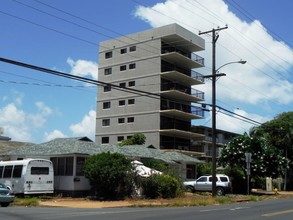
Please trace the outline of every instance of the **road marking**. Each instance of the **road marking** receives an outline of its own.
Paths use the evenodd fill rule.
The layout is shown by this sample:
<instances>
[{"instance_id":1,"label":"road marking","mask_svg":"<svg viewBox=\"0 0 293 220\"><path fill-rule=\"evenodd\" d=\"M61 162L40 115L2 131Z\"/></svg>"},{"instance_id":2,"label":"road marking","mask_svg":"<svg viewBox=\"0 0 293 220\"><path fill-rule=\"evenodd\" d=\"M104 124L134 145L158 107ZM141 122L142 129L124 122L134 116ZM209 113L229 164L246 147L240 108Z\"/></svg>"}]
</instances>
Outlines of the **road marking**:
<instances>
[{"instance_id":1,"label":"road marking","mask_svg":"<svg viewBox=\"0 0 293 220\"><path fill-rule=\"evenodd\" d=\"M230 209L230 211L240 210L243 209L247 209L251 207L235 207L237 208Z\"/></svg>"},{"instance_id":2,"label":"road marking","mask_svg":"<svg viewBox=\"0 0 293 220\"><path fill-rule=\"evenodd\" d=\"M279 215L291 213L293 212L293 210L285 210L283 211L275 212L264 214L261 216L269 217Z\"/></svg>"},{"instance_id":3,"label":"road marking","mask_svg":"<svg viewBox=\"0 0 293 220\"><path fill-rule=\"evenodd\" d=\"M243 209L247 209L251 207L236 207L231 209L229 208L222 208L208 209L200 210L200 212L207 212L220 211L227 210L234 211Z\"/></svg>"}]
</instances>

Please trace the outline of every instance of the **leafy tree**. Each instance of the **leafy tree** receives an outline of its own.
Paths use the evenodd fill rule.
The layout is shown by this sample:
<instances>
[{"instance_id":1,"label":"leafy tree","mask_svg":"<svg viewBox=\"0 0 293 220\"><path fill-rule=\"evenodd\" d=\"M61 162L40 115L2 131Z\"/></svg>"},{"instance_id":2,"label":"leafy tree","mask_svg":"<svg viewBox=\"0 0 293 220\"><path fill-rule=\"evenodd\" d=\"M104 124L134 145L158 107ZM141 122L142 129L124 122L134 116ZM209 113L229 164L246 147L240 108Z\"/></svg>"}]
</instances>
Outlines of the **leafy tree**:
<instances>
[{"instance_id":1,"label":"leafy tree","mask_svg":"<svg viewBox=\"0 0 293 220\"><path fill-rule=\"evenodd\" d=\"M260 129L265 133L268 140L271 144L277 148L282 151L284 156L287 155L288 158L292 158L293 154L293 112L287 112L279 115L272 120L267 122L260 126Z\"/></svg>"},{"instance_id":2,"label":"leafy tree","mask_svg":"<svg viewBox=\"0 0 293 220\"><path fill-rule=\"evenodd\" d=\"M144 134L140 133L136 134L135 133L132 137L122 141L119 145L118 143L119 146L132 145L141 145L145 144L145 140L146 138Z\"/></svg>"},{"instance_id":3,"label":"leafy tree","mask_svg":"<svg viewBox=\"0 0 293 220\"><path fill-rule=\"evenodd\" d=\"M243 135L235 138L224 147L219 159L219 163L224 166L230 165L232 167L239 166L244 172L246 168L245 155L246 152L252 153L251 170L251 176L257 176L264 177L266 176L275 178L280 176L284 174L284 170L288 164L288 160L280 154L280 150L270 144L264 136L260 135L262 133L257 129L253 129L249 135L246 133Z\"/></svg>"},{"instance_id":4,"label":"leafy tree","mask_svg":"<svg viewBox=\"0 0 293 220\"><path fill-rule=\"evenodd\" d=\"M160 160L156 159L144 159L143 162L144 165L151 168L162 172L166 174L166 173L170 173L171 172L170 169L167 164Z\"/></svg>"},{"instance_id":5,"label":"leafy tree","mask_svg":"<svg viewBox=\"0 0 293 220\"><path fill-rule=\"evenodd\" d=\"M203 175L211 174L212 172L212 163L210 162L208 163L199 164L197 168L197 176L199 177Z\"/></svg>"},{"instance_id":6,"label":"leafy tree","mask_svg":"<svg viewBox=\"0 0 293 220\"><path fill-rule=\"evenodd\" d=\"M86 159L84 169L85 177L88 178L91 185L95 191L97 196L106 200L111 199L121 199L128 196L132 193L133 181L136 175L134 171L130 160L123 155L118 153L111 154L110 152L105 153L92 155Z\"/></svg>"},{"instance_id":7,"label":"leafy tree","mask_svg":"<svg viewBox=\"0 0 293 220\"><path fill-rule=\"evenodd\" d=\"M272 120L267 122L260 126L260 128L265 135L269 142L274 146L279 149L281 155L287 158L293 158L293 112L286 112L279 115ZM293 165L291 161L290 168L291 172L289 172L289 180L290 178L289 184L289 188L290 186L292 190L293 188L293 174L292 176ZM287 184L287 170L285 170L285 177L284 190L286 190Z\"/></svg>"}]
</instances>

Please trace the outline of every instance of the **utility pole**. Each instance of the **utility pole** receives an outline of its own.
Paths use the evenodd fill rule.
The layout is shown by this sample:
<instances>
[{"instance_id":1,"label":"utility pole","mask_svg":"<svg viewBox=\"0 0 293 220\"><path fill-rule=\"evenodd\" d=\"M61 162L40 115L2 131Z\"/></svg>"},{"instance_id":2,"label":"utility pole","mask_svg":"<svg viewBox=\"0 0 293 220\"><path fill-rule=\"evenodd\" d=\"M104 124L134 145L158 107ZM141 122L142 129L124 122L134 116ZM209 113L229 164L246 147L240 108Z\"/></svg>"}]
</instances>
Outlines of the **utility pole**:
<instances>
[{"instance_id":1,"label":"utility pole","mask_svg":"<svg viewBox=\"0 0 293 220\"><path fill-rule=\"evenodd\" d=\"M216 65L216 43L219 37L218 32L220 31L228 28L228 26L220 28L219 28L204 32L200 32L199 35L210 33L212 33L212 75L204 77L207 78L211 77L212 79L212 196L215 197L216 195L216 144L216 78L217 76L221 76L224 74L217 74Z\"/></svg>"}]
</instances>

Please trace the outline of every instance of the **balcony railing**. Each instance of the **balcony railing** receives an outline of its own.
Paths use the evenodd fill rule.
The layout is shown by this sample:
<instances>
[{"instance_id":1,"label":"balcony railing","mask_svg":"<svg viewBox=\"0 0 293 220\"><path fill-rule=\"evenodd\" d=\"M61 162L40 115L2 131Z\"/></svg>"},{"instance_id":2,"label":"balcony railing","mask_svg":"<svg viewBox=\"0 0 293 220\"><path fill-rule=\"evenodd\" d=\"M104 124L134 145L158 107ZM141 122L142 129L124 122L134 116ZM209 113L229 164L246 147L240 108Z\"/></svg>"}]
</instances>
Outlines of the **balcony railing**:
<instances>
[{"instance_id":1,"label":"balcony railing","mask_svg":"<svg viewBox=\"0 0 293 220\"><path fill-rule=\"evenodd\" d=\"M196 106L192 106L178 103L171 102L167 104L165 104L162 100L161 109L162 110L169 110L174 109L179 110L184 112L193 114L199 116L204 117L204 111L200 108Z\"/></svg>"},{"instance_id":2,"label":"balcony railing","mask_svg":"<svg viewBox=\"0 0 293 220\"><path fill-rule=\"evenodd\" d=\"M180 54L194 61L203 65L204 65L204 58L196 54L189 52L187 52L181 49L165 44L162 45L161 53L163 54L175 52Z\"/></svg>"},{"instance_id":3,"label":"balcony railing","mask_svg":"<svg viewBox=\"0 0 293 220\"><path fill-rule=\"evenodd\" d=\"M204 100L204 92L188 87L175 83L162 83L161 86L161 91L175 90L191 95L200 99Z\"/></svg>"},{"instance_id":4,"label":"balcony railing","mask_svg":"<svg viewBox=\"0 0 293 220\"><path fill-rule=\"evenodd\" d=\"M162 62L161 72L165 72L176 71L188 76L194 79L196 79L202 82L204 82L204 76L196 71L188 69L184 69L184 68L173 65L167 62Z\"/></svg>"},{"instance_id":5,"label":"balcony railing","mask_svg":"<svg viewBox=\"0 0 293 220\"><path fill-rule=\"evenodd\" d=\"M161 127L162 131L164 129L173 129L186 131L190 131L190 126L191 128L190 122L184 122L176 120L164 120L162 121L161 122Z\"/></svg>"}]
</instances>

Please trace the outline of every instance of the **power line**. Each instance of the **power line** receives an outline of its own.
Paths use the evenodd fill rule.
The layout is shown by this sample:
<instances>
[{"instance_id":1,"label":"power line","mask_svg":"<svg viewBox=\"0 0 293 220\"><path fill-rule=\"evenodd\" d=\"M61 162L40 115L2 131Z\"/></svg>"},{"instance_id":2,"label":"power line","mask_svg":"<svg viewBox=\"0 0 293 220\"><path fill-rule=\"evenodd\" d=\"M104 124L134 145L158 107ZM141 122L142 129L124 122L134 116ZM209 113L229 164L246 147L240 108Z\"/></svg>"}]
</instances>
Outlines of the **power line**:
<instances>
[{"instance_id":1,"label":"power line","mask_svg":"<svg viewBox=\"0 0 293 220\"><path fill-rule=\"evenodd\" d=\"M106 28L100 25L95 24L95 23L74 15L65 11L52 6L41 2L37 0L34 0L34 1L47 6L48 7L52 8L58 11L60 11L66 14L74 17L91 24L104 29L113 33L115 33L121 35L121 34L112 30L108 28ZM68 22L77 26L94 32L100 34L104 36L110 37L112 36L104 35L104 34L91 29L87 28L83 26L67 20L56 16L43 11L38 9L22 3L16 0L13 0L18 3L26 6L33 9L51 16L62 20ZM49 28L48 28L42 25L40 25L41 27L51 30L53 29ZM58 31L58 33L63 33L64 35L68 35L66 33ZM259 69L257 69L268 76L265 72ZM157 65L159 64L152 61L149 61L154 63ZM25 19L24 19L24 21L29 21ZM122 35L125 37L129 38L129 37ZM33 23L36 25L39 25L35 23ZM138 57L133 56L133 57L138 58ZM17 17L20 19L23 19L21 18ZM276 79L272 78L275 80L278 80ZM201 3L196 2L199 4ZM144 50L146 49L144 48L143 48ZM30 20L29 22L31 23ZM227 47L226 49L228 50ZM137 2L136 0L135 2ZM73 36L72 34L71 36ZM130 39L132 39L131 37ZM122 40L121 42L123 42ZM109 47L108 49L110 49ZM247 86L246 84L245 86Z\"/></svg>"},{"instance_id":2,"label":"power line","mask_svg":"<svg viewBox=\"0 0 293 220\"><path fill-rule=\"evenodd\" d=\"M114 84L86 78L84 77L76 76L66 73L54 70L52 70L37 66L8 59L0 57L0 61L14 65L20 66L26 68L51 74L58 76L80 81L100 86L110 86L110 87L121 91L125 91L131 93L142 96L147 96L150 98L160 99L163 98L160 94L153 93L141 90L131 88L127 87L122 87ZM239 117L246 119L248 121L255 123L262 124L253 120L240 115L232 112L224 108L217 106L218 108L222 110L238 116ZM211 104L201 103L196 103L199 104L212 106ZM173 101L178 101L175 99L167 99ZM197 108L202 109L196 106L192 106Z\"/></svg>"},{"instance_id":3,"label":"power line","mask_svg":"<svg viewBox=\"0 0 293 220\"><path fill-rule=\"evenodd\" d=\"M15 18L19 20L21 20L34 25L49 30L63 35L77 40L85 42L89 44L97 46L97 43L92 42L70 34L68 34L64 32L48 27L45 26L29 20L13 15L12 14L1 11L0 12L1 13L7 16Z\"/></svg>"}]
</instances>

